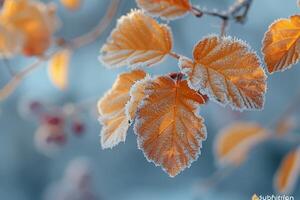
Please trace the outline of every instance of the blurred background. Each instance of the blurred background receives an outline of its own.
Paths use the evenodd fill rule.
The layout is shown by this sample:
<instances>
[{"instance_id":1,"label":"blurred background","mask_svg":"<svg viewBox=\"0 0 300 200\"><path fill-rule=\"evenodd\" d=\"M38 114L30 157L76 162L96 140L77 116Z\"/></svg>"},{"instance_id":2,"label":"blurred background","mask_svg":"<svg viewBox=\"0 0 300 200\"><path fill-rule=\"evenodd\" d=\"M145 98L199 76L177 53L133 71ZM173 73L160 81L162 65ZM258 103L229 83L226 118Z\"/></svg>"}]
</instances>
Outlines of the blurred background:
<instances>
[{"instance_id":1,"label":"blurred background","mask_svg":"<svg viewBox=\"0 0 300 200\"><path fill-rule=\"evenodd\" d=\"M122 0L117 14L108 28L97 41L75 51L70 65L68 89L63 92L53 87L48 78L46 67L40 67L31 74L27 76L20 87L6 100L0 103L0 200L54 200L59 198L50 196L67 186L67 190L72 191L68 182L68 174L78 171L83 173L83 178L87 173L89 185L87 190L99 199L110 200L200 200L228 199L233 200L250 199L254 193L267 195L274 193L272 185L273 176L283 156L293 147L294 143L268 142L257 146L243 165L234 171L209 190L204 191L199 188L199 183L205 180L215 172L217 168L213 155L212 143L219 130L235 120L244 120L256 121L262 124L267 124L283 111L287 105L300 90L300 70L298 66L284 72L268 76L268 88L265 107L263 111L245 112L241 114L233 112L228 108L224 108L214 103L209 103L200 110L201 114L205 119L208 132L208 138L203 144L201 155L190 167L172 179L159 168L145 159L142 152L137 148L136 137L130 128L126 141L111 150L101 150L99 134L101 129L96 116L96 102L111 86L119 73L129 69L124 68L108 70L98 61L99 51L111 31L115 26L117 18L136 8L135 0ZM36 117L26 110L27 102L34 101L41 102L46 105L55 106L61 106L67 103L78 105L84 104L85 109L80 112L80 120L84 123L85 129L84 133L79 136L68 135L67 141L57 151L49 153L37 146L35 133L40 125ZM254 0L248 15L248 20L244 25L231 23L227 33L248 42L261 58L260 48L263 36L268 27L275 19L287 17L300 11L296 4L296 0ZM58 8L58 14L64 26L55 34L59 37L73 38L87 32L93 28L105 13L110 0L89 0L84 2L78 11L68 11L57 2ZM198 19L191 15L168 23L172 29L175 43L174 51L187 56L191 57L193 45L200 39L210 34L219 34L220 28L220 19L207 16ZM163 74L179 70L176 61L168 57L165 61L146 70L152 74ZM226 10L235 0L193 0L193 4L212 9ZM16 72L35 60L19 56L8 62ZM1 87L11 78L3 61L0 61L0 85ZM300 190L295 189L295 199L300 198Z\"/></svg>"}]
</instances>

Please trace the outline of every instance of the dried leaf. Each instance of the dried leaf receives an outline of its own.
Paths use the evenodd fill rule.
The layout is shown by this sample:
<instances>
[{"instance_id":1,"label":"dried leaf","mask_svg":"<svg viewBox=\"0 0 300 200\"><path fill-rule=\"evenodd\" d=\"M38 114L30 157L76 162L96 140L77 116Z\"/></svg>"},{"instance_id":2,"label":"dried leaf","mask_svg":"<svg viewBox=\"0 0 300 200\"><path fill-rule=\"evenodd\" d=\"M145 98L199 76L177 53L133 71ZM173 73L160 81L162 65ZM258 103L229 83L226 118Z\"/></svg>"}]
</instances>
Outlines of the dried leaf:
<instances>
[{"instance_id":1,"label":"dried leaf","mask_svg":"<svg viewBox=\"0 0 300 200\"><path fill-rule=\"evenodd\" d=\"M98 105L98 109L100 116L99 120L103 126L101 133L101 144L102 148L111 148L115 146L119 143L125 141L127 132L131 122L128 116L125 112L125 107L127 103L130 99L129 93L132 86L137 81L143 79L146 75L144 71L139 70L135 70L127 73L120 74L114 84L111 90L110 90L99 100Z\"/></svg>"},{"instance_id":2,"label":"dried leaf","mask_svg":"<svg viewBox=\"0 0 300 200\"><path fill-rule=\"evenodd\" d=\"M110 37L107 42L103 47L101 51L100 59L110 68L115 67L119 67L128 65L133 66L141 65L148 66L152 65L160 61L171 51L172 45L172 37L171 32L168 26L159 24L153 19L142 12L143 11L135 10L125 16L121 17L116 28L112 32Z\"/></svg>"},{"instance_id":3,"label":"dried leaf","mask_svg":"<svg viewBox=\"0 0 300 200\"><path fill-rule=\"evenodd\" d=\"M267 65L269 73L277 72L279 71L283 71L289 68L294 64L298 63L300 56L300 15L294 15L287 19L280 19L271 24L268 30L265 34L263 41L262 53L264 54L264 59Z\"/></svg>"},{"instance_id":4,"label":"dried leaf","mask_svg":"<svg viewBox=\"0 0 300 200\"><path fill-rule=\"evenodd\" d=\"M69 49L66 49L62 50L53 55L49 62L48 72L50 80L51 80L54 85L55 86L59 89L63 90L66 89L68 82L68 72L70 59L71 55L71 51Z\"/></svg>"},{"instance_id":5,"label":"dried leaf","mask_svg":"<svg viewBox=\"0 0 300 200\"><path fill-rule=\"evenodd\" d=\"M259 58L249 48L246 44L234 39L227 37L220 38L215 36L211 36L204 39L195 46L193 54L194 56L194 61L181 57L179 64L181 69L188 77L189 84L192 88L200 90L203 94L207 94L210 98L224 105L229 104L232 108L240 110L262 109L264 102L264 95L266 91L266 76L263 69L260 66Z\"/></svg>"},{"instance_id":6,"label":"dried leaf","mask_svg":"<svg viewBox=\"0 0 300 200\"><path fill-rule=\"evenodd\" d=\"M274 179L274 186L276 190L280 193L288 194L289 193L294 189L296 182L299 177L300 169L300 148L297 149L292 151L285 156L278 170Z\"/></svg>"},{"instance_id":7,"label":"dried leaf","mask_svg":"<svg viewBox=\"0 0 300 200\"><path fill-rule=\"evenodd\" d=\"M0 23L4 25L4 27L11 27L17 30L22 34L24 38L23 53L28 56L33 56L42 55L46 49L47 50L50 45L53 33L55 32L59 25L59 21L56 17L55 8L51 5L47 5L41 2L32 0L12 0L8 1L5 1L0 16Z\"/></svg>"},{"instance_id":8,"label":"dried leaf","mask_svg":"<svg viewBox=\"0 0 300 200\"><path fill-rule=\"evenodd\" d=\"M222 130L218 135L214 142L215 152L215 156L218 163L222 166L226 166L230 165L237 166L244 162L251 149L260 142L267 138L269 135L268 131L259 125L259 124L247 122L237 122Z\"/></svg>"},{"instance_id":9,"label":"dried leaf","mask_svg":"<svg viewBox=\"0 0 300 200\"><path fill-rule=\"evenodd\" d=\"M126 115L128 115L128 119L132 122L134 119L135 118L138 107L145 96L145 88L151 77L147 76L143 79L138 81L131 87L130 92L130 99L128 103L126 105Z\"/></svg>"},{"instance_id":10,"label":"dried leaf","mask_svg":"<svg viewBox=\"0 0 300 200\"><path fill-rule=\"evenodd\" d=\"M81 4L81 0L60 0L60 1L64 7L65 7L70 10L77 10L79 9Z\"/></svg>"},{"instance_id":11,"label":"dried leaf","mask_svg":"<svg viewBox=\"0 0 300 200\"><path fill-rule=\"evenodd\" d=\"M138 7L142 8L144 10L148 13L153 16L157 16L161 17L165 19L172 19L177 18L184 15L190 11L191 11L192 7L189 0L136 0Z\"/></svg>"},{"instance_id":12,"label":"dried leaf","mask_svg":"<svg viewBox=\"0 0 300 200\"><path fill-rule=\"evenodd\" d=\"M139 107L136 118L134 130L138 137L138 147L142 150L149 161L151 161L160 166L172 177L176 176L181 171L190 166L193 161L197 158L200 152L201 142L206 139L206 129L203 123L203 119L197 114L197 109L200 105L205 103L205 101L201 95L188 87L186 80L175 80L168 76L161 76L149 81L145 89L146 96Z\"/></svg>"}]
</instances>

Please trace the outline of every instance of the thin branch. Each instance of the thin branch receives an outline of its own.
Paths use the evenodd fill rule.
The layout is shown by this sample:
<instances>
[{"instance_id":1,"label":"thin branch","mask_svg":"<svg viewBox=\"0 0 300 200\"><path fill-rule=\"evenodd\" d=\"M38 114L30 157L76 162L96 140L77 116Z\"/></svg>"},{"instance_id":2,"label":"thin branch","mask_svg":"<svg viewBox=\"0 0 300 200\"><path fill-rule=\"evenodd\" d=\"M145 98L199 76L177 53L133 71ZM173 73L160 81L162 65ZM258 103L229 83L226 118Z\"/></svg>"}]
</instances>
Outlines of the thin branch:
<instances>
[{"instance_id":1,"label":"thin branch","mask_svg":"<svg viewBox=\"0 0 300 200\"><path fill-rule=\"evenodd\" d=\"M74 39L71 43L72 47L74 48L78 48L86 45L96 40L107 28L111 22L113 18L116 14L120 3L120 0L112 0L110 5L104 17L96 27L91 31L84 35L78 37Z\"/></svg>"},{"instance_id":2,"label":"thin branch","mask_svg":"<svg viewBox=\"0 0 300 200\"><path fill-rule=\"evenodd\" d=\"M24 78L25 77L30 74L33 70L39 67L45 60L49 60L57 51L57 50L46 56L42 57L44 58L39 58L37 61L26 67L22 70L14 75L10 81L0 90L0 101L2 101L12 94L12 93L20 84Z\"/></svg>"},{"instance_id":3,"label":"thin branch","mask_svg":"<svg viewBox=\"0 0 300 200\"><path fill-rule=\"evenodd\" d=\"M117 10L119 6L120 0L112 0L108 9L105 15L101 20L97 26L93 30L66 43L64 41L60 41L59 48L54 51L48 55L42 57L37 60L37 61L26 67L21 71L15 74L12 78L0 91L0 101L2 101L8 97L19 85L26 76L30 74L33 70L39 67L43 62L48 60L56 53L60 50L64 49L65 48L70 48L73 50L80 48L96 40L103 32L108 26L116 14Z\"/></svg>"},{"instance_id":4,"label":"thin branch","mask_svg":"<svg viewBox=\"0 0 300 200\"><path fill-rule=\"evenodd\" d=\"M225 32L228 25L229 20L234 20L239 23L244 23L244 22L246 19L248 12L253 1L254 0L236 0L236 2L225 11L212 11L202 10L194 6L192 8L191 12L197 17L201 17L204 15L206 15L220 18L222 20L221 33L220 35L223 36L225 35ZM243 10L242 14L238 14L242 11Z\"/></svg>"}]
</instances>

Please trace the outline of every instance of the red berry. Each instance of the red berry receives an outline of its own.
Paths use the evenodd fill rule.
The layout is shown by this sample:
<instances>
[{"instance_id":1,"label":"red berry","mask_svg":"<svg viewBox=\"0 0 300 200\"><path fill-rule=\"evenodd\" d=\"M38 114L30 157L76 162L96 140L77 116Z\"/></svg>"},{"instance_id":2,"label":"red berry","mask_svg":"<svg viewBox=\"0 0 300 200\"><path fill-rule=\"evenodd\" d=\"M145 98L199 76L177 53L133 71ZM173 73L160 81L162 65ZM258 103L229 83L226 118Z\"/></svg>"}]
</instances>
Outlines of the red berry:
<instances>
[{"instance_id":1,"label":"red berry","mask_svg":"<svg viewBox=\"0 0 300 200\"><path fill-rule=\"evenodd\" d=\"M80 135L84 133L83 132L85 131L85 126L82 122L78 121L74 121L72 124L72 130L76 135Z\"/></svg>"},{"instance_id":2,"label":"red berry","mask_svg":"<svg viewBox=\"0 0 300 200\"><path fill-rule=\"evenodd\" d=\"M55 126L61 125L63 122L63 118L57 115L50 115L46 114L43 118L44 122L48 125Z\"/></svg>"}]
</instances>

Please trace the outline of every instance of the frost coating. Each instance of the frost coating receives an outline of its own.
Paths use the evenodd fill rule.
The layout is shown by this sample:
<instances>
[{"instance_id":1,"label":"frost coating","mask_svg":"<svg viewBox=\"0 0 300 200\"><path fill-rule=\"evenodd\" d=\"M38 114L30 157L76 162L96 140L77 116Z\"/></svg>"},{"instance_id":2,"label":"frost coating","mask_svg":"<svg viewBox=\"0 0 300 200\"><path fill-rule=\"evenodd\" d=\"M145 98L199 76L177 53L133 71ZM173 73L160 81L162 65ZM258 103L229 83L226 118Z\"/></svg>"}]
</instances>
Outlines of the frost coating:
<instances>
[{"instance_id":1,"label":"frost coating","mask_svg":"<svg viewBox=\"0 0 300 200\"><path fill-rule=\"evenodd\" d=\"M121 142L125 141L128 129L130 125L130 120L128 115L126 115L125 108L126 105L130 99L129 93L132 86L137 81L143 79L146 75L144 71L140 70L134 70L134 71L126 73L119 75L111 90L106 93L103 98L100 99L98 103L99 119L100 122L103 126L101 132L101 144L102 148L111 148L115 146Z\"/></svg>"},{"instance_id":2,"label":"frost coating","mask_svg":"<svg viewBox=\"0 0 300 200\"><path fill-rule=\"evenodd\" d=\"M161 17L162 19L169 20L179 18L187 14L191 9L191 5L189 0L158 0L160 1L154 0L136 0L137 5L144 10L149 14L152 16L157 17Z\"/></svg>"},{"instance_id":3,"label":"frost coating","mask_svg":"<svg viewBox=\"0 0 300 200\"><path fill-rule=\"evenodd\" d=\"M266 75L260 64L258 56L251 50L247 44L239 40L228 37L221 38L214 36L209 36L198 43L194 48L193 54L194 56L194 61L188 59L184 57L180 58L179 66L183 72L188 76L188 81L191 88L198 90L207 95L213 100L224 106L228 104L234 109L241 110L258 110L263 108L264 102L264 97L266 90Z\"/></svg>"},{"instance_id":4,"label":"frost coating","mask_svg":"<svg viewBox=\"0 0 300 200\"><path fill-rule=\"evenodd\" d=\"M300 35L299 31L300 27L300 15L294 15L289 18L285 19L279 19L275 21L269 26L268 30L265 34L262 44L262 51L267 68L269 73L283 71L290 68L299 61L300 57Z\"/></svg>"},{"instance_id":5,"label":"frost coating","mask_svg":"<svg viewBox=\"0 0 300 200\"><path fill-rule=\"evenodd\" d=\"M146 15L140 10L133 10L127 15L122 17L118 20L117 27L112 32L108 40L101 50L99 59L109 68L115 68L130 65L128 66L135 67L140 65L149 66L159 62L172 50L172 33L168 26L160 24L152 18Z\"/></svg>"},{"instance_id":6,"label":"frost coating","mask_svg":"<svg viewBox=\"0 0 300 200\"><path fill-rule=\"evenodd\" d=\"M130 99L126 105L125 108L125 112L127 116L131 123L134 119L139 106L141 102L145 96L145 88L147 84L150 80L150 76L147 74L145 78L136 82L131 88L130 91Z\"/></svg>"},{"instance_id":7,"label":"frost coating","mask_svg":"<svg viewBox=\"0 0 300 200\"><path fill-rule=\"evenodd\" d=\"M206 103L202 96L195 91L189 88L186 80L174 80L167 76L162 76L153 79L148 82L145 91L146 96L140 105L138 110L134 128L134 130L138 137L138 147L143 151L146 158L157 166L162 166L163 170L167 172L172 178L183 170L191 165L192 162L197 159L198 155L200 154L201 142L206 139L206 129L204 125L204 120L196 113L199 105Z\"/></svg>"}]
</instances>

